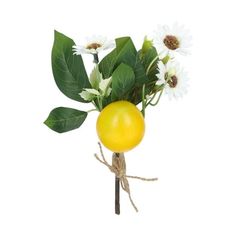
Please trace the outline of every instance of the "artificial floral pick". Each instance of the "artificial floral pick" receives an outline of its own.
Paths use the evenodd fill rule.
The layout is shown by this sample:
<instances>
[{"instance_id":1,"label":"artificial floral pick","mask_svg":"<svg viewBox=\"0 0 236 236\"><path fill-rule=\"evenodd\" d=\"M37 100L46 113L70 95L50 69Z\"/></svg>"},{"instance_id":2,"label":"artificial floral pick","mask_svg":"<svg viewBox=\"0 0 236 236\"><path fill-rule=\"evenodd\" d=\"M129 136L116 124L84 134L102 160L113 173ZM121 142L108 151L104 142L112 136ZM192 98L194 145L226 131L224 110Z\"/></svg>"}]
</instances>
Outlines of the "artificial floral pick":
<instances>
[{"instance_id":1,"label":"artificial floral pick","mask_svg":"<svg viewBox=\"0 0 236 236\"><path fill-rule=\"evenodd\" d=\"M54 35L54 43L52 51L52 68L55 81L59 89L68 97L79 102L86 103L93 103L94 109L87 111L81 111L76 109L64 107L58 107L52 110L44 123L51 129L59 133L70 131L80 127L85 120L89 112L94 111L99 111L96 127L98 136L100 140L99 144L100 156L95 154L96 159L108 168L111 172L115 174L115 213L120 215L120 186L128 194L131 204L137 212L138 210L131 196L130 188L128 180L130 178L146 181L154 181L158 178L144 178L136 176L131 176L126 174L126 166L124 153L134 148L141 142L145 132L145 111L148 106L157 106L164 91L171 98L178 98L187 92L188 80L187 74L174 58L178 53L183 55L187 54L191 42L191 38L188 31L182 26L176 24L172 27L164 26L159 26L154 34L154 38L150 40L146 37L140 50L137 51L130 37L123 37L112 40L108 40L104 37L95 37L91 38L83 46L75 44L73 40L55 30ZM88 77L81 54L90 54L93 56L94 68ZM112 159L112 165L107 161L103 153L101 143L107 148L113 152ZM112 49L100 62L99 60L99 52L106 49ZM136 106L141 103L141 110Z\"/></svg>"}]
</instances>

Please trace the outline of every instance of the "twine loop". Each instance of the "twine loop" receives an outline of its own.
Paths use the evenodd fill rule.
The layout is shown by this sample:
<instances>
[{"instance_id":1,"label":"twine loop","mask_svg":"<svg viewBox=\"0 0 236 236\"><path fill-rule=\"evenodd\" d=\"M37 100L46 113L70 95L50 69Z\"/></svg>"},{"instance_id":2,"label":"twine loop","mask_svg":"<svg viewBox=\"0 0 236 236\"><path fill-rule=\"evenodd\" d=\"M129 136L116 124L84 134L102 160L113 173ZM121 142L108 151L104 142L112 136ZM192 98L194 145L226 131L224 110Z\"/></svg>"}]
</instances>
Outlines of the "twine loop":
<instances>
[{"instance_id":1,"label":"twine loop","mask_svg":"<svg viewBox=\"0 0 236 236\"><path fill-rule=\"evenodd\" d=\"M126 165L125 158L123 153L113 153L112 164L112 165L109 164L105 158L102 148L101 143L98 143L101 155L102 158L101 158L96 154L95 153L95 158L100 162L109 168L110 171L115 174L116 177L119 178L122 189L128 194L130 201L132 205L136 212L138 212L138 209L135 204L131 196L131 195L128 178L139 179L137 180L148 181L156 181L159 179L157 178L142 178L144 177L126 175Z\"/></svg>"}]
</instances>

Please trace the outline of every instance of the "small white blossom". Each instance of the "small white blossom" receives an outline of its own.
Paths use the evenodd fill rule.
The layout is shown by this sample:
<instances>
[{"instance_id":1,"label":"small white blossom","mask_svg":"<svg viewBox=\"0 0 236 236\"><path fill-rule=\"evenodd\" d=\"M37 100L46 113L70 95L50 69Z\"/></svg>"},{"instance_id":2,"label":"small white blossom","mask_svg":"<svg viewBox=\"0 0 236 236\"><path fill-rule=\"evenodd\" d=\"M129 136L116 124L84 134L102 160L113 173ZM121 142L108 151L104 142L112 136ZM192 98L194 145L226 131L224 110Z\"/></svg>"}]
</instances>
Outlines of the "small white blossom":
<instances>
[{"instance_id":1,"label":"small white blossom","mask_svg":"<svg viewBox=\"0 0 236 236\"><path fill-rule=\"evenodd\" d=\"M159 72L157 76L158 77L158 81L156 83L157 85L161 85L165 83L166 82L165 78L166 72L166 68L163 62L161 60L158 62L158 66Z\"/></svg>"},{"instance_id":2,"label":"small white blossom","mask_svg":"<svg viewBox=\"0 0 236 236\"><path fill-rule=\"evenodd\" d=\"M99 84L99 88L101 92L101 94L105 96L109 96L110 92L111 92L111 88L109 88L109 86L111 82L111 77L107 79L102 79Z\"/></svg>"},{"instance_id":3,"label":"small white blossom","mask_svg":"<svg viewBox=\"0 0 236 236\"><path fill-rule=\"evenodd\" d=\"M97 89L98 89L99 85L99 84L103 78L102 74L101 74L97 65L96 65L92 71L89 77L89 81L92 87L92 88Z\"/></svg>"},{"instance_id":4,"label":"small white blossom","mask_svg":"<svg viewBox=\"0 0 236 236\"><path fill-rule=\"evenodd\" d=\"M86 90L88 89L85 89L80 93L79 94L81 97L82 98L86 101L92 101L94 99L95 95L92 93L88 91Z\"/></svg>"},{"instance_id":5,"label":"small white blossom","mask_svg":"<svg viewBox=\"0 0 236 236\"><path fill-rule=\"evenodd\" d=\"M100 51L115 47L115 41L113 40L107 40L107 38L102 36L94 36L90 38L87 38L87 42L83 45L74 45L72 50L75 52L73 53L77 55L86 54L98 54Z\"/></svg>"},{"instance_id":6,"label":"small white blossom","mask_svg":"<svg viewBox=\"0 0 236 236\"><path fill-rule=\"evenodd\" d=\"M112 78L103 79L102 75L99 70L98 66L97 64L90 75L89 80L89 81L92 87L93 88L86 88L80 93L79 94L83 99L87 101L91 101L96 97L108 97L110 94L112 89L110 88L111 80Z\"/></svg>"}]
</instances>

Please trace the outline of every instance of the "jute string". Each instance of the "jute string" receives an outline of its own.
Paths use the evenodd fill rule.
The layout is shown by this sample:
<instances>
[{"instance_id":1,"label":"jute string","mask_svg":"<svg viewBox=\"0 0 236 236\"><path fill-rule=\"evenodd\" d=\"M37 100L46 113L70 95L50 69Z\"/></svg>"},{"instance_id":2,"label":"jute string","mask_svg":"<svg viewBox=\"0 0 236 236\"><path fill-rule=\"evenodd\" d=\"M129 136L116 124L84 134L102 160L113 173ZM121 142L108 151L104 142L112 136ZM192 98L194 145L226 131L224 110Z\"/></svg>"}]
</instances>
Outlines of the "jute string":
<instances>
[{"instance_id":1,"label":"jute string","mask_svg":"<svg viewBox=\"0 0 236 236\"><path fill-rule=\"evenodd\" d=\"M129 185L128 178L139 179L137 180L148 181L156 181L159 179L157 178L142 178L144 177L126 175L126 167L125 158L123 153L113 153L112 164L111 166L106 160L103 152L102 147L100 143L98 143L101 155L102 158L101 158L96 154L95 153L95 158L100 162L109 168L110 171L115 174L117 178L119 178L122 189L128 194L130 201L134 209L138 212L138 209L135 204L131 196L130 188Z\"/></svg>"}]
</instances>

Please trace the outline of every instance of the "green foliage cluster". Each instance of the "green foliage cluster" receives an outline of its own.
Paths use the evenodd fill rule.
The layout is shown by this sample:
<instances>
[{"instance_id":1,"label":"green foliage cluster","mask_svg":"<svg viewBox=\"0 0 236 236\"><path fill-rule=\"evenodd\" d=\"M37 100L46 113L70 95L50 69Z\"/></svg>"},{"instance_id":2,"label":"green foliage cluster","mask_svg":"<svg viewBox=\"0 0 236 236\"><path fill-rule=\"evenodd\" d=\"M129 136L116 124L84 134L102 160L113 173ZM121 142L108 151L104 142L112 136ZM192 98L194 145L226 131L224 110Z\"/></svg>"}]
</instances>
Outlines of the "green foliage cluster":
<instances>
[{"instance_id":1,"label":"green foliage cluster","mask_svg":"<svg viewBox=\"0 0 236 236\"><path fill-rule=\"evenodd\" d=\"M158 79L156 75L158 71L157 64L158 60L158 55L156 50L150 42L147 46L146 41L141 49L137 51L131 38L129 37L116 38L116 47L100 61L98 65L99 71L105 80L111 77L111 92L108 96L104 96L100 102L95 98L91 101L99 111L112 102L119 100L126 100L136 105L143 101L146 96L154 93L157 88L156 82ZM81 55L73 55L72 46L75 45L74 41L68 37L56 31L55 34L54 44L52 50L52 68L55 81L61 92L68 97L79 102L88 103L79 94L86 88L91 88L91 86ZM53 130L60 133L69 131L80 127L86 118L88 113L84 111L80 111L72 108L59 107L52 110L44 123Z\"/></svg>"}]
</instances>

